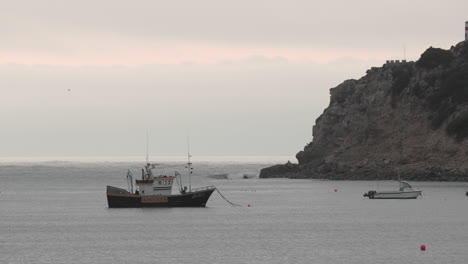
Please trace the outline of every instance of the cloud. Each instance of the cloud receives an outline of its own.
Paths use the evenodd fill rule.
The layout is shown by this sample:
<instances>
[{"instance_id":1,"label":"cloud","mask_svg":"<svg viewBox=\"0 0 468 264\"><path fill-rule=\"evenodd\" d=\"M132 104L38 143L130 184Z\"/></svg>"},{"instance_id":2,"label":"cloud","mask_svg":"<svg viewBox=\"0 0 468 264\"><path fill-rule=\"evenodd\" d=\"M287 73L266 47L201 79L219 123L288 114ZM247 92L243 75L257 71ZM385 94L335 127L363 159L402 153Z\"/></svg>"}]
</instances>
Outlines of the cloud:
<instances>
[{"instance_id":1,"label":"cloud","mask_svg":"<svg viewBox=\"0 0 468 264\"><path fill-rule=\"evenodd\" d=\"M463 23L466 16L464 12L468 7L468 2L455 0L447 1L376 1L364 0L351 2L335 1L236 1L232 2L209 0L191 2L169 1L102 1L10 1L3 4L0 13L4 23L0 23L2 38L0 45L0 59L23 63L38 63L39 58L47 63L68 64L106 64L171 63L185 61L212 62L222 60L238 59L254 55L291 58L295 50L306 56L318 57L322 52L329 59L359 53L361 59L379 54L399 53L403 44L410 47L408 55L416 55L427 46L440 46L447 47L463 39ZM329 53L340 53L332 58Z\"/></svg>"}]
</instances>

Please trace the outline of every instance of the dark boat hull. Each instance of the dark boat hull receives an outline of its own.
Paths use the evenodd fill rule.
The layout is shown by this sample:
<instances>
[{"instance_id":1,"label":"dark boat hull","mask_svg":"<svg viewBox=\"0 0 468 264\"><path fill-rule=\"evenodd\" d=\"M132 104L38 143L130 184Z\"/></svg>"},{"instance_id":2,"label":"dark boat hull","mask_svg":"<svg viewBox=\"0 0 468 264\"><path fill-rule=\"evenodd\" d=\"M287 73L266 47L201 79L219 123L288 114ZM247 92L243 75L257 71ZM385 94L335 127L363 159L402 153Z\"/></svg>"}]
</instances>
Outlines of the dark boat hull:
<instances>
[{"instance_id":1,"label":"dark boat hull","mask_svg":"<svg viewBox=\"0 0 468 264\"><path fill-rule=\"evenodd\" d=\"M131 194L125 190L107 185L107 199L109 208L130 208L153 207L206 207L206 204L209 198L215 189L214 187L208 187L203 189L197 190L183 194L170 195L164 196L144 196L133 194Z\"/></svg>"}]
</instances>

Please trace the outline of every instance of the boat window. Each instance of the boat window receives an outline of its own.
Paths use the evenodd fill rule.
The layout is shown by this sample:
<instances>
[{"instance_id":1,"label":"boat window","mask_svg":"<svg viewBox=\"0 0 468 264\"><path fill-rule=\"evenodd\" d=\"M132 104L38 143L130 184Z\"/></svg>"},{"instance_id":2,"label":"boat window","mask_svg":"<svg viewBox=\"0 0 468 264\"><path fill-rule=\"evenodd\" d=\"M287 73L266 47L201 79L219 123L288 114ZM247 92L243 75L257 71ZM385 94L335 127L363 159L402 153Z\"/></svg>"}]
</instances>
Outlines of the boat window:
<instances>
[{"instance_id":1,"label":"boat window","mask_svg":"<svg viewBox=\"0 0 468 264\"><path fill-rule=\"evenodd\" d=\"M410 185L406 182L400 182L400 191L402 191L407 188L412 188L411 185Z\"/></svg>"}]
</instances>

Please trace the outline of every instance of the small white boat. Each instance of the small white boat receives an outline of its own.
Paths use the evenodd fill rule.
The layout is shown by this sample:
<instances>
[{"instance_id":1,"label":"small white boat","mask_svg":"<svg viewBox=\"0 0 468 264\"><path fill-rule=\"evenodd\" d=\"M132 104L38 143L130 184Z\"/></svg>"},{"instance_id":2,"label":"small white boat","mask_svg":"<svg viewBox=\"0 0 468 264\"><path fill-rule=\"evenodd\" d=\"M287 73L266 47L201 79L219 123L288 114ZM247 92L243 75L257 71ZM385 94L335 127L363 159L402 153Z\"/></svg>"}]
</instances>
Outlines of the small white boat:
<instances>
[{"instance_id":1,"label":"small white boat","mask_svg":"<svg viewBox=\"0 0 468 264\"><path fill-rule=\"evenodd\" d=\"M413 188L410 184L405 181L400 181L399 190L391 191L379 191L372 190L364 194L364 197L369 197L369 199L415 199L419 196L421 195L421 190Z\"/></svg>"}]
</instances>

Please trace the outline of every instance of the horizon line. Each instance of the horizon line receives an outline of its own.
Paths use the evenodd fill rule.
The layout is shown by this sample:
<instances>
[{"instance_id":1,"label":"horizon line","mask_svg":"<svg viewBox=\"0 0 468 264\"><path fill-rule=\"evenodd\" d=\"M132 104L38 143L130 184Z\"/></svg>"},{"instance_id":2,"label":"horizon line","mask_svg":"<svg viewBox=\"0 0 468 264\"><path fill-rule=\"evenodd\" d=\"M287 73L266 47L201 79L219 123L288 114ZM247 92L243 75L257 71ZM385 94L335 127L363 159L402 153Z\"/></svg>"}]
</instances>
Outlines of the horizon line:
<instances>
[{"instance_id":1,"label":"horizon line","mask_svg":"<svg viewBox=\"0 0 468 264\"><path fill-rule=\"evenodd\" d=\"M145 162L146 158L142 156L0 156L0 163L41 162L81 162L85 163L88 162L92 163L97 162ZM265 161L270 161L268 162L284 160L284 162L292 159L295 160L295 156L285 155L271 155L267 156L263 155L219 155L217 156L208 155L204 156L191 156L192 161L206 162L211 161ZM173 156L167 155L165 156L153 156L149 158L150 162L161 162L165 161L178 162L182 162L186 161L187 157L186 155L181 155Z\"/></svg>"}]
</instances>

